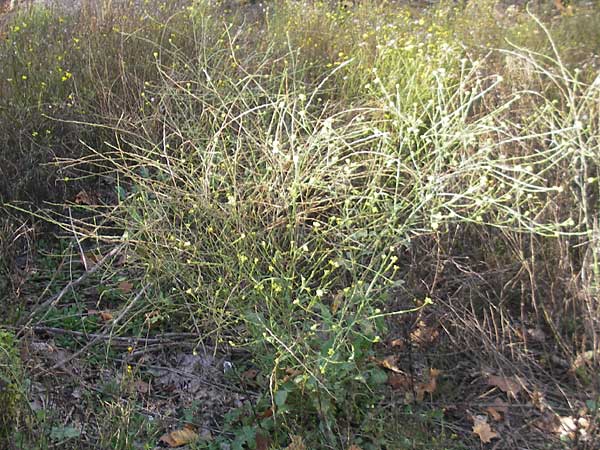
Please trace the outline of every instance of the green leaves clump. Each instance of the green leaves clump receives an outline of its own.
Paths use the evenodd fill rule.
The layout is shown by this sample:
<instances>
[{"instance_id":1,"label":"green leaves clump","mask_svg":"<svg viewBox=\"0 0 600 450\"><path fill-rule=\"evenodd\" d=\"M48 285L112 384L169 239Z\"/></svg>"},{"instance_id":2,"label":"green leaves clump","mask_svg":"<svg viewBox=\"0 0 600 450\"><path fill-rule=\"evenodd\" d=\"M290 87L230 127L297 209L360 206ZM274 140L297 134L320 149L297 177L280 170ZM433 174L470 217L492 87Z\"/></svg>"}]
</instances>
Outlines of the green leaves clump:
<instances>
[{"instance_id":1,"label":"green leaves clump","mask_svg":"<svg viewBox=\"0 0 600 450\"><path fill-rule=\"evenodd\" d=\"M23 409L25 399L23 389L23 373L21 363L15 338L11 332L5 331L0 329L0 403L3 407L0 411L0 443L7 442L11 437L16 425L23 419L24 413Z\"/></svg>"}]
</instances>

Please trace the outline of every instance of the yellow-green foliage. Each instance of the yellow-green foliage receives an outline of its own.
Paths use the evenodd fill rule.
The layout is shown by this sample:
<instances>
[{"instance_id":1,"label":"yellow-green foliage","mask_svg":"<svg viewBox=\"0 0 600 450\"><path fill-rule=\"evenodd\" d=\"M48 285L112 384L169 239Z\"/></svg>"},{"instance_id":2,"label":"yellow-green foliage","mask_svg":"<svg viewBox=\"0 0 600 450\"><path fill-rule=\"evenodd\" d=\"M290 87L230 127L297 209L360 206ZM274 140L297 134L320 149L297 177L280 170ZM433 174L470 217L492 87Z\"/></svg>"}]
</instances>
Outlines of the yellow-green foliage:
<instances>
[{"instance_id":1,"label":"yellow-green foliage","mask_svg":"<svg viewBox=\"0 0 600 450\"><path fill-rule=\"evenodd\" d=\"M24 398L23 394L21 361L19 357L15 339L13 334L9 332L0 330L0 406L0 445L4 440L9 438L13 430L14 426L18 424L21 418Z\"/></svg>"},{"instance_id":2,"label":"yellow-green foliage","mask_svg":"<svg viewBox=\"0 0 600 450\"><path fill-rule=\"evenodd\" d=\"M118 203L93 215L92 240L114 242L117 229L132 256L127 278L148 286L148 301L137 303L132 323L199 330L215 344L248 347L271 376L271 391L281 390L278 406L284 406L288 395L327 425L343 418L354 427L372 410L377 374L364 375L372 350L386 332L384 318L403 312L386 310L409 269L402 258L413 239L467 229L499 229L540 236L590 232L596 206L578 193L597 188L600 90L597 83L589 83L560 58L573 46L587 48L570 20L541 22L522 11L499 11L496 2L473 2L461 9L449 3L421 12L383 1L341 5L318 2L271 2L251 20L210 1L196 1L173 7L160 2L145 2L141 9L119 10L92 20L86 16L61 17L42 9L14 21L0 50L5 65L0 67L0 119L16 116L22 128L0 124L0 156L23 165L27 157L37 164L49 155L30 151L50 148L87 150L87 159L72 151L60 174L61 181L80 175L84 184L94 171L110 173ZM5 376L14 409L19 396L13 338L5 332ZM307 418L282 408L278 410L290 432ZM568 180L577 180L581 187L573 198ZM299 375L290 380L283 369L292 367ZM582 21L592 30L594 15ZM51 42L44 54L38 41ZM100 217L111 227L103 234ZM551 39L554 30L564 40Z\"/></svg>"}]
</instances>

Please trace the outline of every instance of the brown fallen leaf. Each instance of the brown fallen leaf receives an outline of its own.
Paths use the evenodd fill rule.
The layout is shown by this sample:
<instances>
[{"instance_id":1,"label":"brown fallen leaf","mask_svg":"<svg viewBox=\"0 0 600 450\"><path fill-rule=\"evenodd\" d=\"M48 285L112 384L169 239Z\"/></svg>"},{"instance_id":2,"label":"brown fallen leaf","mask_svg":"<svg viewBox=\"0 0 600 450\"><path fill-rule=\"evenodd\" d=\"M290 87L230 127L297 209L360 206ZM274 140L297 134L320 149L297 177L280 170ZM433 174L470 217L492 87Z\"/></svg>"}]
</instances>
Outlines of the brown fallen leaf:
<instances>
[{"instance_id":1,"label":"brown fallen leaf","mask_svg":"<svg viewBox=\"0 0 600 450\"><path fill-rule=\"evenodd\" d=\"M186 424L182 429L175 430L169 433L165 434L159 438L159 442L163 442L172 448L179 447L190 443L196 440L199 436L191 425Z\"/></svg>"},{"instance_id":2,"label":"brown fallen leaf","mask_svg":"<svg viewBox=\"0 0 600 450\"><path fill-rule=\"evenodd\" d=\"M478 435L482 443L490 443L492 439L500 438L499 437L498 433L493 430L487 422L487 416L473 416L473 423L474 421L472 432Z\"/></svg>"},{"instance_id":3,"label":"brown fallen leaf","mask_svg":"<svg viewBox=\"0 0 600 450\"><path fill-rule=\"evenodd\" d=\"M533 425L540 430L549 433L554 433L558 425L558 421L557 416L549 411L546 411L544 414L533 421Z\"/></svg>"},{"instance_id":4,"label":"brown fallen leaf","mask_svg":"<svg viewBox=\"0 0 600 450\"><path fill-rule=\"evenodd\" d=\"M271 440L269 436L265 435L261 432L257 432L255 437L256 445L256 450L267 450L269 449L271 444Z\"/></svg>"},{"instance_id":5,"label":"brown fallen leaf","mask_svg":"<svg viewBox=\"0 0 600 450\"><path fill-rule=\"evenodd\" d=\"M388 377L387 383L391 386L392 389L397 390L407 390L411 389L412 384L411 379L409 376L403 373L390 373Z\"/></svg>"},{"instance_id":6,"label":"brown fallen leaf","mask_svg":"<svg viewBox=\"0 0 600 450\"><path fill-rule=\"evenodd\" d=\"M486 408L486 412L491 416L494 421L501 421L503 416L507 413L508 409L508 404L504 402L500 399L496 398L492 405Z\"/></svg>"},{"instance_id":7,"label":"brown fallen leaf","mask_svg":"<svg viewBox=\"0 0 600 450\"><path fill-rule=\"evenodd\" d=\"M99 315L102 321L107 322L111 320L113 320L113 316L111 312L107 311L101 311L100 310Z\"/></svg>"},{"instance_id":8,"label":"brown fallen leaf","mask_svg":"<svg viewBox=\"0 0 600 450\"><path fill-rule=\"evenodd\" d=\"M291 437L291 441L290 445L284 448L284 450L306 450L306 446L304 442L302 437L297 435L292 435Z\"/></svg>"},{"instance_id":9,"label":"brown fallen leaf","mask_svg":"<svg viewBox=\"0 0 600 450\"><path fill-rule=\"evenodd\" d=\"M541 392L536 390L530 395L531 403L533 406L541 412L544 412L548 407L548 406L546 402L544 394Z\"/></svg>"},{"instance_id":10,"label":"brown fallen leaf","mask_svg":"<svg viewBox=\"0 0 600 450\"><path fill-rule=\"evenodd\" d=\"M127 254L126 253L122 253L114 264L115 267L121 267L125 265L129 259Z\"/></svg>"},{"instance_id":11,"label":"brown fallen leaf","mask_svg":"<svg viewBox=\"0 0 600 450\"><path fill-rule=\"evenodd\" d=\"M422 402L426 393L432 394L436 391L437 387L437 379L441 372L440 370L431 368L429 372L429 379L427 383L420 383L416 388L416 398L418 402Z\"/></svg>"},{"instance_id":12,"label":"brown fallen leaf","mask_svg":"<svg viewBox=\"0 0 600 450\"><path fill-rule=\"evenodd\" d=\"M404 349L405 345L405 344L404 340L399 338L400 339L395 339L390 342L390 346L394 348L397 348L401 350Z\"/></svg>"},{"instance_id":13,"label":"brown fallen leaf","mask_svg":"<svg viewBox=\"0 0 600 450\"><path fill-rule=\"evenodd\" d=\"M272 408L270 407L269 407L262 413L258 414L258 418L262 419L267 418L273 416L274 412Z\"/></svg>"},{"instance_id":14,"label":"brown fallen leaf","mask_svg":"<svg viewBox=\"0 0 600 450\"><path fill-rule=\"evenodd\" d=\"M533 422L534 426L542 431L559 435L563 439L573 440L576 439L578 434L580 439L586 439L589 422L586 418L580 418L576 419L571 416L559 416L547 410L544 414Z\"/></svg>"},{"instance_id":15,"label":"brown fallen leaf","mask_svg":"<svg viewBox=\"0 0 600 450\"><path fill-rule=\"evenodd\" d=\"M341 290L336 294L334 295L333 300L331 307L331 313L335 315L337 311L341 305L345 297L343 290Z\"/></svg>"},{"instance_id":16,"label":"brown fallen leaf","mask_svg":"<svg viewBox=\"0 0 600 450\"><path fill-rule=\"evenodd\" d=\"M91 252L83 252L81 255L81 262L83 265L86 271L88 271L94 266L102 259L102 255L100 255L96 253L89 251Z\"/></svg>"},{"instance_id":17,"label":"brown fallen leaf","mask_svg":"<svg viewBox=\"0 0 600 450\"><path fill-rule=\"evenodd\" d=\"M517 394L522 390L522 386L520 380L516 377L510 377L490 375L487 381L489 385L494 386L498 388L502 391L506 393L510 396L516 399Z\"/></svg>"},{"instance_id":18,"label":"brown fallen leaf","mask_svg":"<svg viewBox=\"0 0 600 450\"><path fill-rule=\"evenodd\" d=\"M354 444L352 445L347 449L350 450L363 450L360 447Z\"/></svg>"},{"instance_id":19,"label":"brown fallen leaf","mask_svg":"<svg viewBox=\"0 0 600 450\"><path fill-rule=\"evenodd\" d=\"M296 377L302 374L302 371L301 371L297 369L290 368L286 368L285 371L286 375L283 378L282 382L284 383L291 379Z\"/></svg>"},{"instance_id":20,"label":"brown fallen leaf","mask_svg":"<svg viewBox=\"0 0 600 450\"><path fill-rule=\"evenodd\" d=\"M240 374L240 377L244 380L254 380L257 376L259 372L257 369L248 369Z\"/></svg>"},{"instance_id":21,"label":"brown fallen leaf","mask_svg":"<svg viewBox=\"0 0 600 450\"><path fill-rule=\"evenodd\" d=\"M88 193L87 191L83 190L76 195L74 200L76 204L85 205L91 205L96 204L98 203L98 199L97 194L93 193Z\"/></svg>"},{"instance_id":22,"label":"brown fallen leaf","mask_svg":"<svg viewBox=\"0 0 600 450\"><path fill-rule=\"evenodd\" d=\"M403 371L397 367L397 362L399 358L397 355L391 355L386 357L382 360L374 359L375 362L380 366L393 372L398 373L403 373Z\"/></svg>"},{"instance_id":23,"label":"brown fallen leaf","mask_svg":"<svg viewBox=\"0 0 600 450\"><path fill-rule=\"evenodd\" d=\"M121 281L118 285L119 290L123 293L126 294L130 293L131 292L133 288L133 284L131 282L127 281Z\"/></svg>"},{"instance_id":24,"label":"brown fallen leaf","mask_svg":"<svg viewBox=\"0 0 600 450\"><path fill-rule=\"evenodd\" d=\"M297 376L302 374L302 371L298 369L290 368L286 368L285 371L286 374L290 376Z\"/></svg>"},{"instance_id":25,"label":"brown fallen leaf","mask_svg":"<svg viewBox=\"0 0 600 450\"><path fill-rule=\"evenodd\" d=\"M150 384L142 380L137 380L134 384L135 389L138 393L143 394L148 394L150 391Z\"/></svg>"},{"instance_id":26,"label":"brown fallen leaf","mask_svg":"<svg viewBox=\"0 0 600 450\"><path fill-rule=\"evenodd\" d=\"M429 327L422 319L417 324L417 328L410 333L410 340L414 343L421 347L424 347L435 342L439 336L439 331L433 327Z\"/></svg>"}]
</instances>

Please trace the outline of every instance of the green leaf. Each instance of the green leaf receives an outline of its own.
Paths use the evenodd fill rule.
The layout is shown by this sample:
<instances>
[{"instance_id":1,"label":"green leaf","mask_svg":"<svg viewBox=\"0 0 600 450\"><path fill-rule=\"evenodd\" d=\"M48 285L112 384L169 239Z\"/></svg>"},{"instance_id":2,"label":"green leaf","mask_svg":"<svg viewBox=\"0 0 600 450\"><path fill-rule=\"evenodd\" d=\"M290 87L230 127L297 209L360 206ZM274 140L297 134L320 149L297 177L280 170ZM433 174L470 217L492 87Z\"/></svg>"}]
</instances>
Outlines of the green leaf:
<instances>
[{"instance_id":1,"label":"green leaf","mask_svg":"<svg viewBox=\"0 0 600 450\"><path fill-rule=\"evenodd\" d=\"M124 201L127 195L125 190L123 187L119 186L117 188L118 200L120 201Z\"/></svg>"},{"instance_id":2,"label":"green leaf","mask_svg":"<svg viewBox=\"0 0 600 450\"><path fill-rule=\"evenodd\" d=\"M274 401L275 399L275 404L279 407L283 406L285 404L289 392L288 391L284 389L279 389L275 394Z\"/></svg>"},{"instance_id":3,"label":"green leaf","mask_svg":"<svg viewBox=\"0 0 600 450\"><path fill-rule=\"evenodd\" d=\"M598 409L598 405L596 401L589 399L590 400L586 400L585 404L590 411L594 412Z\"/></svg>"},{"instance_id":4,"label":"green leaf","mask_svg":"<svg viewBox=\"0 0 600 450\"><path fill-rule=\"evenodd\" d=\"M367 372L369 382L375 385L379 385L383 384L387 382L388 377L385 371L379 368L373 368Z\"/></svg>"},{"instance_id":5,"label":"green leaf","mask_svg":"<svg viewBox=\"0 0 600 450\"><path fill-rule=\"evenodd\" d=\"M81 432L79 429L69 426L61 427L63 426L57 426L51 428L50 438L54 441L62 441L62 440L75 438L80 436Z\"/></svg>"}]
</instances>

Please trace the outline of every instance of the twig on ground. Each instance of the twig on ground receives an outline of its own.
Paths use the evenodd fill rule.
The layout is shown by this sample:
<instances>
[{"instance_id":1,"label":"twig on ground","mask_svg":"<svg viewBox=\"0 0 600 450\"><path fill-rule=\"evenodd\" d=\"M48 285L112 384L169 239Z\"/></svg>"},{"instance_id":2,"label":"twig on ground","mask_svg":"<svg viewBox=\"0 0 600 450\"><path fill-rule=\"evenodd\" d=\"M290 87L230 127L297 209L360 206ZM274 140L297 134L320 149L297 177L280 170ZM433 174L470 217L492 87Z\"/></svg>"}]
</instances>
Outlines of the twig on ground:
<instances>
[{"instance_id":1,"label":"twig on ground","mask_svg":"<svg viewBox=\"0 0 600 450\"><path fill-rule=\"evenodd\" d=\"M44 315L40 320L43 320L49 312L49 308L57 305L58 303L70 289L73 289L79 285L93 274L114 256L120 252L127 244L123 243L114 248L103 257L92 267L78 278L70 282L57 294L49 298L34 309L27 318L26 326L30 325L35 315L43 309L48 308Z\"/></svg>"},{"instance_id":2,"label":"twig on ground","mask_svg":"<svg viewBox=\"0 0 600 450\"><path fill-rule=\"evenodd\" d=\"M136 295L121 312L118 317L113 320L110 324L105 326L102 333L99 334L95 337L79 350L73 354L61 361L54 365L51 370L57 369L61 367L68 362L74 359L80 355L90 347L99 341L107 338L110 336L108 333L109 326L114 328L120 321L126 315L142 296L145 292L149 286L147 283Z\"/></svg>"},{"instance_id":3,"label":"twig on ground","mask_svg":"<svg viewBox=\"0 0 600 450\"><path fill-rule=\"evenodd\" d=\"M181 339L192 338L198 338L197 333L167 333L151 337L121 336L112 336L104 334L88 333L60 328L41 326L35 326L27 328L35 332L62 335L66 335L90 339L98 338L104 340L110 340L120 345L129 345L132 343L137 343L145 345L156 344L160 344L176 342Z\"/></svg>"}]
</instances>

